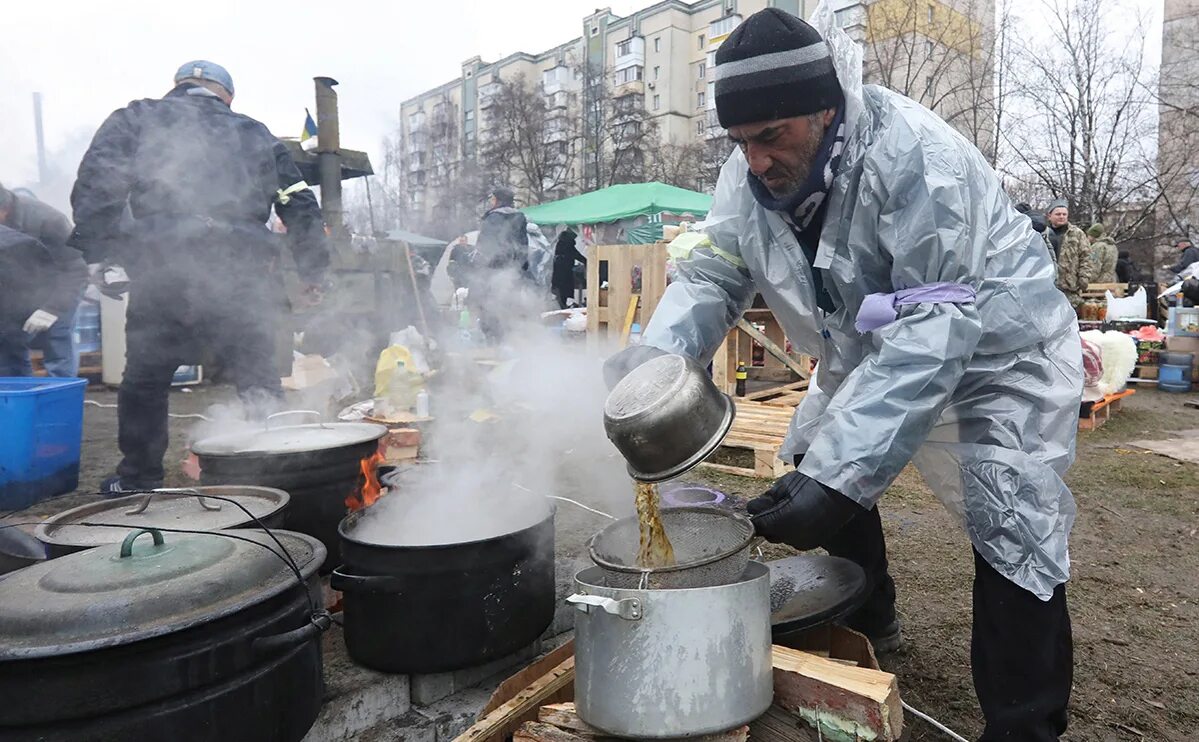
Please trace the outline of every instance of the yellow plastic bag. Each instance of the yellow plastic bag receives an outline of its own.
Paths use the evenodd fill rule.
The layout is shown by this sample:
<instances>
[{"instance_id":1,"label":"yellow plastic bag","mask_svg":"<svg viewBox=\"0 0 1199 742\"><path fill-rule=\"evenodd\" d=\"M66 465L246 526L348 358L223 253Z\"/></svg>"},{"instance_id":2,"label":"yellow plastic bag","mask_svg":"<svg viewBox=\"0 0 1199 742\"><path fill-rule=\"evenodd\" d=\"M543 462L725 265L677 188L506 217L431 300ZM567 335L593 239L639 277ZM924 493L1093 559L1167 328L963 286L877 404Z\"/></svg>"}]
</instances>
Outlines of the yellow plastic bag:
<instances>
[{"instance_id":1,"label":"yellow plastic bag","mask_svg":"<svg viewBox=\"0 0 1199 742\"><path fill-rule=\"evenodd\" d=\"M391 388L393 379L397 379L397 364L403 363L407 372L404 376L410 377L403 382L407 385L415 383L416 387L410 394L414 395L423 385L423 381L419 373L415 371L411 354L407 347L398 345L386 347L380 354L376 365L375 376L375 397L389 397L394 391L402 396L407 396L407 390L395 390Z\"/></svg>"}]
</instances>

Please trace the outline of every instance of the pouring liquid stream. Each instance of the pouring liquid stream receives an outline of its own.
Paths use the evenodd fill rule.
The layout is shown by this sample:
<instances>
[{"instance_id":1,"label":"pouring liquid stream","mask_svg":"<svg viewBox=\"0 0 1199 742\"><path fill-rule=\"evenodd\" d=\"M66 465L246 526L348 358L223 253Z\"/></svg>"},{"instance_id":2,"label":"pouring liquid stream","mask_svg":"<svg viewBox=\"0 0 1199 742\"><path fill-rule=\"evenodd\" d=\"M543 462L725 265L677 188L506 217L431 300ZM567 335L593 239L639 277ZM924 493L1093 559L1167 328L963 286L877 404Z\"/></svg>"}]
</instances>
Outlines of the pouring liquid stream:
<instances>
[{"instance_id":1,"label":"pouring liquid stream","mask_svg":"<svg viewBox=\"0 0 1199 742\"><path fill-rule=\"evenodd\" d=\"M659 502L659 489L657 483L635 482L635 501L640 533L640 543L637 558L638 566L649 569L662 568L675 565L676 561L672 544L666 534L661 520Z\"/></svg>"}]
</instances>

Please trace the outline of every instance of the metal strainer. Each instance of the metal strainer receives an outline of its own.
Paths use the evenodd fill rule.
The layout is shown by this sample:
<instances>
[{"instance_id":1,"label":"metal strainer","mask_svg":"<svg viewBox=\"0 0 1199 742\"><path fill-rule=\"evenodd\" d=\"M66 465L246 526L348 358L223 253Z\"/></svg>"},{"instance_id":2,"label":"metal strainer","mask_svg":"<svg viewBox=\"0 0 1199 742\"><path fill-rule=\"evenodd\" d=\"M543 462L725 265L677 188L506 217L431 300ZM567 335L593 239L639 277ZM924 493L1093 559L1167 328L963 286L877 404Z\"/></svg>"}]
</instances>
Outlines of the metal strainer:
<instances>
[{"instance_id":1,"label":"metal strainer","mask_svg":"<svg viewBox=\"0 0 1199 742\"><path fill-rule=\"evenodd\" d=\"M614 522L593 536L589 543L590 558L602 569L607 587L634 589L670 589L708 587L733 583L741 577L749 561L750 544L754 533L752 522L744 515L709 507L680 507L661 510L661 522L674 550L677 565L664 568L641 568L636 562L640 539L639 523L636 517L623 518Z\"/></svg>"}]
</instances>

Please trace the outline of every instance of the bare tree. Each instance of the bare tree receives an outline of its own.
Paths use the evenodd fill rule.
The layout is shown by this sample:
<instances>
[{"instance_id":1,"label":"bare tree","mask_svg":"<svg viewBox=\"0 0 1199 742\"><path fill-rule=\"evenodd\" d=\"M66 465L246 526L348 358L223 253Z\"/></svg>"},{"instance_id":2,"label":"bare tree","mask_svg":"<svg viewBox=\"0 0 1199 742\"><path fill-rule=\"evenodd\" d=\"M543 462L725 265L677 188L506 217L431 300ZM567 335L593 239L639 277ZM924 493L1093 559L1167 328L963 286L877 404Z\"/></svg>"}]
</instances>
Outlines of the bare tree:
<instances>
[{"instance_id":1,"label":"bare tree","mask_svg":"<svg viewBox=\"0 0 1199 742\"><path fill-rule=\"evenodd\" d=\"M632 85L617 84L608 80L616 74L584 61L578 68L583 84L582 159L584 166L583 189L592 190L620 183L639 182L646 179L651 158L649 153L659 143L658 124L646 109L644 93Z\"/></svg>"},{"instance_id":2,"label":"bare tree","mask_svg":"<svg viewBox=\"0 0 1199 742\"><path fill-rule=\"evenodd\" d=\"M656 147L648 168L648 179L683 188L698 191L702 176L704 148L704 142L691 142L679 143L673 140Z\"/></svg>"},{"instance_id":3,"label":"bare tree","mask_svg":"<svg viewBox=\"0 0 1199 742\"><path fill-rule=\"evenodd\" d=\"M997 87L994 74L1002 47L996 44L996 20L990 16L991 4L978 0L964 0L950 3L880 2L869 5L869 33L866 39L866 72L868 77L921 103L937 113L969 139L994 162L997 100ZM1000 12L1000 25L1008 24L1009 13Z\"/></svg>"},{"instance_id":4,"label":"bare tree","mask_svg":"<svg viewBox=\"0 0 1199 742\"><path fill-rule=\"evenodd\" d=\"M1078 223L1101 221L1106 214L1133 201L1143 204L1141 219L1130 220L1128 228L1135 228L1152 213L1158 196L1150 153L1145 144L1153 135L1149 96L1145 93L1144 26L1127 29L1127 21L1102 0L1046 0L1039 17L1046 39L1016 42L1015 61L1022 73L1014 79L1011 114L1021 122L1001 131L1013 155L1015 176L1042 186L1054 196L1067 198Z\"/></svg>"},{"instance_id":5,"label":"bare tree","mask_svg":"<svg viewBox=\"0 0 1199 742\"><path fill-rule=\"evenodd\" d=\"M498 82L485 109L487 138L481 143L481 161L484 168L500 180L527 193L531 201L537 203L562 196L575 185L573 165L577 154L579 120L572 94L562 91L549 98L521 75L512 80Z\"/></svg>"}]
</instances>

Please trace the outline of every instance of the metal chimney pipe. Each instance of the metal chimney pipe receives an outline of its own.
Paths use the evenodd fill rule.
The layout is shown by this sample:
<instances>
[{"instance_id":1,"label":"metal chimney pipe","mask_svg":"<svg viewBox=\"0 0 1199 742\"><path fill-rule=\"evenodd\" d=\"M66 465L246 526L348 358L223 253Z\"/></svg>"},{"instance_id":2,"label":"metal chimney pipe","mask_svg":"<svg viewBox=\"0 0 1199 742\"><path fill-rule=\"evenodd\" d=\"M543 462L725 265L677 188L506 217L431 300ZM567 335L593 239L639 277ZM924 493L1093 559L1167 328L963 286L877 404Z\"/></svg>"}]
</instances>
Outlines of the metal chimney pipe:
<instances>
[{"instance_id":1,"label":"metal chimney pipe","mask_svg":"<svg viewBox=\"0 0 1199 742\"><path fill-rule=\"evenodd\" d=\"M335 238L343 237L345 233L342 199L338 96L333 88L339 82L329 77L315 77L316 114L318 131L317 149L319 165L322 210L325 222Z\"/></svg>"}]
</instances>

